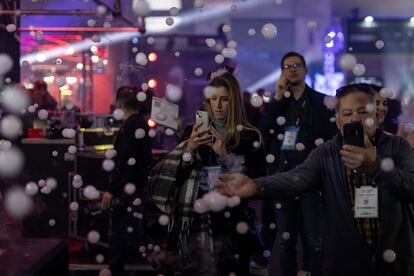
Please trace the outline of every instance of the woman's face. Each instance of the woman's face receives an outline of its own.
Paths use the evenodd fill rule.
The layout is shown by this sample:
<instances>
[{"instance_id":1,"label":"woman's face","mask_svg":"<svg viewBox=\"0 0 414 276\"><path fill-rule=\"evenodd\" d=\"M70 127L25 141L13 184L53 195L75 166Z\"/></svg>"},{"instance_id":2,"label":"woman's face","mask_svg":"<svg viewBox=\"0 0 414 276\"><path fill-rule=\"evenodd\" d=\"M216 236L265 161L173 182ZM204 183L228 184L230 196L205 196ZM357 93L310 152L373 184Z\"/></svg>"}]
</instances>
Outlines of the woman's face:
<instances>
[{"instance_id":1,"label":"woman's face","mask_svg":"<svg viewBox=\"0 0 414 276\"><path fill-rule=\"evenodd\" d=\"M228 115L229 107L229 93L225 87L216 87L215 92L211 98L209 102L211 110L213 114L214 119L219 120L226 120Z\"/></svg>"},{"instance_id":2,"label":"woman's face","mask_svg":"<svg viewBox=\"0 0 414 276\"><path fill-rule=\"evenodd\" d=\"M388 112L387 99L387 98L382 97L378 92L376 95L376 114L378 119L378 123L381 124L383 123L386 116Z\"/></svg>"}]
</instances>

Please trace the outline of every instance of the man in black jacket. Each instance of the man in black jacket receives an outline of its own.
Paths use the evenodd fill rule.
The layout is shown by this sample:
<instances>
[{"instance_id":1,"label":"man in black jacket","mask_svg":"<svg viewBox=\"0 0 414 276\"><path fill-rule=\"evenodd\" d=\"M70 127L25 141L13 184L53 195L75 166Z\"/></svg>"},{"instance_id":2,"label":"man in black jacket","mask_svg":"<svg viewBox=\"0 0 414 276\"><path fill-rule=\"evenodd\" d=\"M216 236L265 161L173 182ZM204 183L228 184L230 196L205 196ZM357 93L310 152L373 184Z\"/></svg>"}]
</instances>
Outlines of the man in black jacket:
<instances>
[{"instance_id":1,"label":"man in black jacket","mask_svg":"<svg viewBox=\"0 0 414 276\"><path fill-rule=\"evenodd\" d=\"M116 104L124 113L124 121L117 134L114 143L114 149L116 150L115 163L115 167L112 173L110 186L103 196L102 205L102 209L111 209L111 231L109 245L109 264L112 275L123 275L124 271L124 265L129 256L128 249L132 248L136 253L138 249L138 245L146 245L146 236L140 219L133 216L143 212L142 207L145 201L144 194L152 158L151 153L151 142L148 135L148 126L139 111L140 104L137 99L137 88L130 86L123 86L118 89L116 97ZM118 198L118 204L113 204L113 198ZM126 211L128 207L132 208L130 212Z\"/></svg>"},{"instance_id":2,"label":"man in black jacket","mask_svg":"<svg viewBox=\"0 0 414 276\"><path fill-rule=\"evenodd\" d=\"M306 85L305 80L307 69L304 57L297 52L289 52L282 57L280 65L282 71L280 79L276 83L276 90L274 98L269 105L266 115L262 118L260 128L266 141L267 153L275 156L274 161L268 165L268 173L283 172L292 169L303 162L311 151L319 144L330 139L337 131L334 122L329 119L334 118L334 110L329 110L324 104L325 95L318 92ZM301 233L301 238L303 250L303 270L311 272L315 275L320 275L321 233L322 199L317 191L301 194L298 198L281 202L277 201L273 203L265 202L263 209L263 221L264 227L263 236L268 250L273 248L274 232L268 226L276 217L276 240L279 251L281 276L297 276L297 260L296 255L297 233Z\"/></svg>"},{"instance_id":3,"label":"man in black jacket","mask_svg":"<svg viewBox=\"0 0 414 276\"><path fill-rule=\"evenodd\" d=\"M336 122L340 132L334 138L315 149L302 164L290 171L252 180L240 174L229 174L220 176L222 183L217 184L217 189L229 195L237 195L243 198L258 195L271 199L281 199L290 198L309 190L319 189L323 190L323 232L322 259L324 276L390 276L394 275L405 276L413 275L414 267L414 213L410 203L414 200L414 153L403 138L382 132L377 127L375 110L367 107L375 105L375 98L370 86L365 84L353 84L337 90ZM363 124L365 148L343 143L344 125L355 122Z\"/></svg>"}]
</instances>

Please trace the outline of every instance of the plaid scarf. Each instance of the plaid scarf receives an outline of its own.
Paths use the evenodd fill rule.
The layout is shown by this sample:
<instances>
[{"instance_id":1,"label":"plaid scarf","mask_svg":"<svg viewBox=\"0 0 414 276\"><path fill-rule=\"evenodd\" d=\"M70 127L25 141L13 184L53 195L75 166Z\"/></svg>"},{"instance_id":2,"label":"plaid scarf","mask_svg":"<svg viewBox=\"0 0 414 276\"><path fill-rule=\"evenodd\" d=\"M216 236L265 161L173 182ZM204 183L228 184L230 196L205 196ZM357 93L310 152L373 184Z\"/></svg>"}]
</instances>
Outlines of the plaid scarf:
<instances>
[{"instance_id":1,"label":"plaid scarf","mask_svg":"<svg viewBox=\"0 0 414 276\"><path fill-rule=\"evenodd\" d=\"M170 216L169 229L169 234L178 235L180 253L188 252L188 248L191 241L190 235L197 233L201 238L201 243L213 253L213 244L210 218L208 214L196 214L193 210L194 203L197 198L199 189L199 171L196 164L201 162L201 158L198 154L191 167L191 170L188 178L182 183L177 183L176 178L187 141L184 141L168 154L154 167L150 174L151 197L158 209ZM191 224L195 216L197 216L197 224ZM190 231L190 224L191 226L191 234ZM179 233L174 233L176 231Z\"/></svg>"}]
</instances>

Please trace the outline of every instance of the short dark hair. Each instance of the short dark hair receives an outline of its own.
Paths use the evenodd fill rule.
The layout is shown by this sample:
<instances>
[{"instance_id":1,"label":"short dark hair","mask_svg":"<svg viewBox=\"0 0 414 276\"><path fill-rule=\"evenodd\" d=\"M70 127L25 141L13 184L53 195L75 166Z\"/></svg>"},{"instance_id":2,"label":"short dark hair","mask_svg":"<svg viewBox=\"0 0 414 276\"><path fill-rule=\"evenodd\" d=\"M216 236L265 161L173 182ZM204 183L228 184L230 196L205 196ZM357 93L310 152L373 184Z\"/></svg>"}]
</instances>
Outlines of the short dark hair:
<instances>
[{"instance_id":1,"label":"short dark hair","mask_svg":"<svg viewBox=\"0 0 414 276\"><path fill-rule=\"evenodd\" d=\"M283 69L284 62L287 58L292 57L296 57L300 58L301 61L305 69L307 70L307 66L306 62L304 58L301 54L300 54L296 52L292 51L287 53L282 57L280 64L281 69Z\"/></svg>"},{"instance_id":2,"label":"short dark hair","mask_svg":"<svg viewBox=\"0 0 414 276\"><path fill-rule=\"evenodd\" d=\"M336 90L336 94L335 97L337 101L336 103L335 110L338 111L339 107L340 99L352 93L359 92L365 93L370 99L373 102L375 102L375 94L377 93L372 86L372 85L364 83L354 83L352 84L346 85L341 87Z\"/></svg>"},{"instance_id":3,"label":"short dark hair","mask_svg":"<svg viewBox=\"0 0 414 276\"><path fill-rule=\"evenodd\" d=\"M135 86L123 86L119 88L118 88L116 96L116 102L117 102L122 106L127 109L132 110L138 110L139 102L137 98L138 90L139 89Z\"/></svg>"}]
</instances>

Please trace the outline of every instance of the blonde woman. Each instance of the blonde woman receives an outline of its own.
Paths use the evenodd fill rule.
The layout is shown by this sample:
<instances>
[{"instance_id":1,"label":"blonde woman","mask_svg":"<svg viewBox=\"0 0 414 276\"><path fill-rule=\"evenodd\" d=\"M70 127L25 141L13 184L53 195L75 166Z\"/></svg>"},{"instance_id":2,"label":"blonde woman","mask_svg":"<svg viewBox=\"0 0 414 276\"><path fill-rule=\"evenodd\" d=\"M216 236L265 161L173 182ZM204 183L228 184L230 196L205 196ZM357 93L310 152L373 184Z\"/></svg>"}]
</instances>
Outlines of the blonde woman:
<instances>
[{"instance_id":1,"label":"blonde woman","mask_svg":"<svg viewBox=\"0 0 414 276\"><path fill-rule=\"evenodd\" d=\"M218 167L220 171L237 171L253 177L265 175L264 154L260 132L246 120L239 83L236 77L224 70L213 76L210 85L214 88L211 97L205 100L205 108L209 116L209 127L203 129L201 123L185 128L183 142L179 145L158 165L151 181L152 185L152 198L159 209L170 215L170 231L168 239L168 251L171 256L170 271L163 271L167 274L192 275L229 275L232 271L238 275L248 275L250 258L257 243L255 238L251 231L245 234L237 233L236 227L239 222L244 222L248 224L251 220L251 214L246 202L242 201L240 205L217 212L197 213L193 207L198 200L212 189L205 179L210 177L211 170Z\"/></svg>"}]
</instances>

